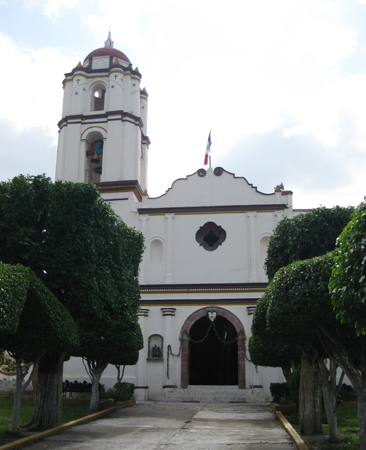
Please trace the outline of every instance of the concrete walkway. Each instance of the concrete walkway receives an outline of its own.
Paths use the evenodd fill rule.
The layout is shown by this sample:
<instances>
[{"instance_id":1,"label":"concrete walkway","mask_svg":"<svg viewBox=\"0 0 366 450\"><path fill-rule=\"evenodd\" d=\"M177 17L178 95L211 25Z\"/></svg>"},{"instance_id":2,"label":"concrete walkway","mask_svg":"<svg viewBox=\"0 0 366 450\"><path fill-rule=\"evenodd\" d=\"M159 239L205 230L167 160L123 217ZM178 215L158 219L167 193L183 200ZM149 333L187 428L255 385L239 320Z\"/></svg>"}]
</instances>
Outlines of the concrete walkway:
<instances>
[{"instance_id":1,"label":"concrete walkway","mask_svg":"<svg viewBox=\"0 0 366 450\"><path fill-rule=\"evenodd\" d=\"M296 449L268 405L250 405L242 403L217 404L142 402L132 407L121 409L104 418L84 425L80 425L31 445L32 450L47 449L85 449L112 450L116 449L131 450L264 450L279 450Z\"/></svg>"}]
</instances>

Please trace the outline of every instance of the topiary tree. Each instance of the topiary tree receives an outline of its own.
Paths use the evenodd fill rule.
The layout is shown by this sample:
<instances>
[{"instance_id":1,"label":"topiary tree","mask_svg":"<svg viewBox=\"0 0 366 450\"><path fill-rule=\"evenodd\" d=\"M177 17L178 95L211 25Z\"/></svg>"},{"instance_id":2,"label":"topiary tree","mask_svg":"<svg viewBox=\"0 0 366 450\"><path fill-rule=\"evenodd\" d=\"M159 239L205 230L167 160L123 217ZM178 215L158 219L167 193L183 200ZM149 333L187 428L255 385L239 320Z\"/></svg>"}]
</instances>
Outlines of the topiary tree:
<instances>
[{"instance_id":1,"label":"topiary tree","mask_svg":"<svg viewBox=\"0 0 366 450\"><path fill-rule=\"evenodd\" d=\"M256 365L274 367L281 367L285 378L289 382L294 371L301 360L301 351L298 347L281 343L275 340L269 331L267 325L267 312L270 294L270 288L267 288L266 292L262 298L258 302L253 317L252 325L251 329L252 335L249 340L249 352L252 363Z\"/></svg>"},{"instance_id":2,"label":"topiary tree","mask_svg":"<svg viewBox=\"0 0 366 450\"><path fill-rule=\"evenodd\" d=\"M135 316L139 303L139 291L134 278L137 268L134 273L128 268L130 259L137 267L141 257L143 239L141 234L135 231L122 235L121 230L127 228L100 196L95 186L91 184L60 182L52 183L50 179L43 176L19 176L8 182L0 182L0 261L10 264L21 263L31 268L39 279L45 284L70 313L81 331L101 333L108 328L110 318L118 309L121 333L130 331L136 320ZM32 430L42 430L60 425L61 417L63 351L44 354L40 359L38 371L37 390L34 415L29 425ZM122 248L119 243L122 239L126 241Z\"/></svg>"},{"instance_id":3,"label":"topiary tree","mask_svg":"<svg viewBox=\"0 0 366 450\"><path fill-rule=\"evenodd\" d=\"M279 269L295 261L303 260L323 255L334 249L338 237L344 228L351 219L354 211L353 207L344 208L344 207L337 206L333 208L320 207L294 217L290 219L285 218L279 223L270 239L267 251L267 257L264 266L267 275L270 281Z\"/></svg>"},{"instance_id":4,"label":"topiary tree","mask_svg":"<svg viewBox=\"0 0 366 450\"><path fill-rule=\"evenodd\" d=\"M348 326L350 330L348 336L354 339L354 334L359 337L354 341L351 354L342 337L334 335L324 330L325 337L324 342L331 356L344 370L355 390L358 401L358 418L360 429L360 446L361 450L366 450L366 201L359 206L352 219L340 235L337 243L333 269L329 285L334 309L340 322Z\"/></svg>"},{"instance_id":5,"label":"topiary tree","mask_svg":"<svg viewBox=\"0 0 366 450\"><path fill-rule=\"evenodd\" d=\"M338 236L346 224L351 220L354 209L350 207L344 208L338 206L330 209L322 207L308 211L306 214L302 214L290 219L286 218L280 222L270 239L268 247L267 257L265 263L265 269L268 277L271 281L278 270L282 267L286 266L292 262L323 255L334 249L335 243ZM312 423L311 415L318 418L318 423L317 428L320 428L320 418L318 413L314 410L308 408L303 412L309 415L308 422Z\"/></svg>"},{"instance_id":6,"label":"topiary tree","mask_svg":"<svg viewBox=\"0 0 366 450\"><path fill-rule=\"evenodd\" d=\"M301 367L299 408L300 420L300 431L305 434L321 433L321 402L320 387L323 386L323 397L329 425L329 438L331 442L338 442L337 423L335 412L337 395L343 381L336 385L335 378L336 374L333 365L330 379L323 361L328 356L322 345L322 327L327 329L329 333L337 334L337 324L328 289L328 284L333 265L333 253L329 254L308 260L295 262L279 270L271 282L269 292L269 302L267 312L267 322L269 331L273 333L274 338L284 343L296 344L303 352Z\"/></svg>"},{"instance_id":7,"label":"topiary tree","mask_svg":"<svg viewBox=\"0 0 366 450\"><path fill-rule=\"evenodd\" d=\"M90 407L91 410L96 410L98 406L99 396L99 382L102 374L108 364L114 364L133 365L137 363L138 359L139 350L143 348L143 339L141 330L137 320L132 330L128 331L121 331L117 321L111 320L109 331L104 330L103 334L97 333L82 333L81 338L80 354L83 355L84 365L92 383L92 389Z\"/></svg>"},{"instance_id":8,"label":"topiary tree","mask_svg":"<svg viewBox=\"0 0 366 450\"><path fill-rule=\"evenodd\" d=\"M12 315L14 328L0 327L0 343L16 361L16 387L14 397L14 404L10 432L16 432L18 425L21 397L23 391L32 378L33 370L26 383L25 378L31 365L35 368L37 362L41 356L47 352L70 350L78 345L78 331L76 325L67 310L33 273L30 269L20 265L11 266L0 263L0 307L1 311L9 310L8 306L12 304L17 305L17 317L13 314L5 314L7 320ZM18 289L13 289L15 282ZM24 359L28 364L21 364ZM10 308L14 314L15 309ZM22 304L22 308L18 305Z\"/></svg>"},{"instance_id":9,"label":"topiary tree","mask_svg":"<svg viewBox=\"0 0 366 450\"><path fill-rule=\"evenodd\" d=\"M259 336L253 335L249 339L249 351L251 362L257 366L276 367L280 367L287 382L290 382L293 373L296 368L296 364L301 360L301 352L296 346L278 343L260 338Z\"/></svg>"}]
</instances>

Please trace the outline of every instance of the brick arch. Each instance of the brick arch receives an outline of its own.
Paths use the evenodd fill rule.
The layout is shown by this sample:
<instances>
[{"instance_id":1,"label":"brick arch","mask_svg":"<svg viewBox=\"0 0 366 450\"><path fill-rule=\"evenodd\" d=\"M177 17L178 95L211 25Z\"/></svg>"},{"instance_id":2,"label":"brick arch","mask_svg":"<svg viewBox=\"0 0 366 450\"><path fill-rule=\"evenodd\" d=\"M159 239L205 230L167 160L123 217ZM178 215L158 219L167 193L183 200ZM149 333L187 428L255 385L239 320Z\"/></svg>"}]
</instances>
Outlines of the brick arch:
<instances>
[{"instance_id":1,"label":"brick arch","mask_svg":"<svg viewBox=\"0 0 366 450\"><path fill-rule=\"evenodd\" d=\"M187 388L189 381L189 334L192 326L197 320L207 315L208 311L215 311L219 317L220 316L232 323L238 335L238 385L239 389L245 389L245 332L242 324L238 317L226 309L219 307L206 307L196 311L189 316L184 323L181 329L180 335L181 345L181 388Z\"/></svg>"}]
</instances>

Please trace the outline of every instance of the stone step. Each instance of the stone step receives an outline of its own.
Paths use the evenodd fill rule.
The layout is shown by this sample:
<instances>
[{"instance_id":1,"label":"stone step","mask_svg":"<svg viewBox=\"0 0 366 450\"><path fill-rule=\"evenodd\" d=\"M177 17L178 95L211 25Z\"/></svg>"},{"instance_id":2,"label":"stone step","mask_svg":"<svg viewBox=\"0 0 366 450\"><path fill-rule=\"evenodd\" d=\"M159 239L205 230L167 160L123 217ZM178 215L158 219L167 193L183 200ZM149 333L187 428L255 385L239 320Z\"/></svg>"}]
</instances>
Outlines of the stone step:
<instances>
[{"instance_id":1,"label":"stone step","mask_svg":"<svg viewBox=\"0 0 366 450\"><path fill-rule=\"evenodd\" d=\"M239 389L237 386L188 386L188 389L183 389L171 387L167 387L163 389L163 395L157 398L158 401L174 402L189 402L212 403L223 403L238 402L260 404L268 403L269 399L265 398L262 388Z\"/></svg>"}]
</instances>

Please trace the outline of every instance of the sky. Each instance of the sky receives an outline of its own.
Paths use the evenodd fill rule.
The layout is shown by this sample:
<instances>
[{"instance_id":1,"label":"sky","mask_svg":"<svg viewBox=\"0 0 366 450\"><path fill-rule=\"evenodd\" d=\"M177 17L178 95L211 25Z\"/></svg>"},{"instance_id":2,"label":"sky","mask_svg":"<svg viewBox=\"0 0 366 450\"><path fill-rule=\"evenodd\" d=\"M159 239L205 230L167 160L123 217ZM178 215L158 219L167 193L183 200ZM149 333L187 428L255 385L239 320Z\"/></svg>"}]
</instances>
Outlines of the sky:
<instances>
[{"instance_id":1,"label":"sky","mask_svg":"<svg viewBox=\"0 0 366 450\"><path fill-rule=\"evenodd\" d=\"M21 173L34 175L44 172L54 180L58 134L57 122L61 119L64 73L69 72L93 50L103 46L110 29L115 47L125 53L142 74L142 85L149 93L148 133L151 143L149 150L149 196L162 195L176 179L185 177L203 167L208 134L211 129L211 145L212 164L245 178L262 192L269 193L280 183L293 192L293 208L305 208L359 205L366 193L366 0L228 0L224 2L213 0L0 0L0 86L0 181L5 181Z\"/></svg>"}]
</instances>

